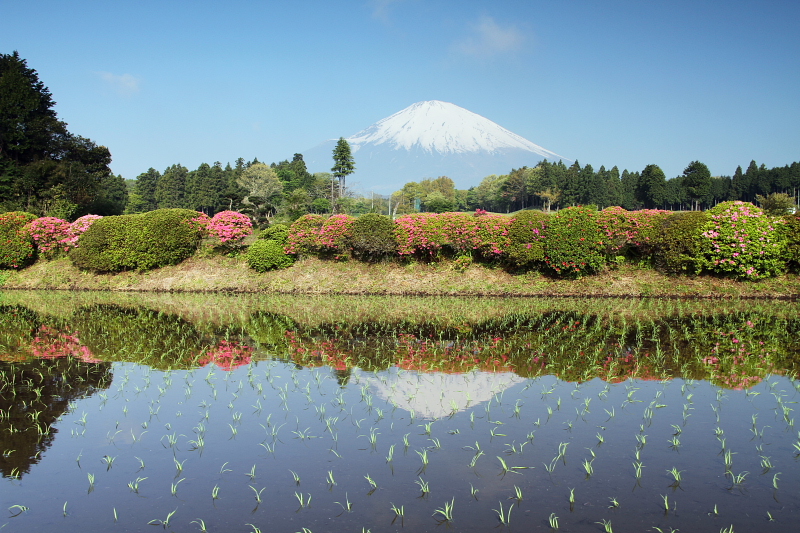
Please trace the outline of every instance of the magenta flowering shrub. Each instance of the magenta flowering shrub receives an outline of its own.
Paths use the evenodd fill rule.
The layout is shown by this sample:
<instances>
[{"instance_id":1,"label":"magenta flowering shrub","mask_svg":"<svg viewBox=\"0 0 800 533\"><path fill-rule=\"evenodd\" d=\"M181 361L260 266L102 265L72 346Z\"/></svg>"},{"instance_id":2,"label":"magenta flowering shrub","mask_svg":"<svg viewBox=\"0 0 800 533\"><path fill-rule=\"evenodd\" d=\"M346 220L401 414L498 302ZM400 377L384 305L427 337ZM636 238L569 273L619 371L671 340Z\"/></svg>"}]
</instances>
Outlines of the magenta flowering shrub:
<instances>
[{"instance_id":1,"label":"magenta flowering shrub","mask_svg":"<svg viewBox=\"0 0 800 533\"><path fill-rule=\"evenodd\" d=\"M350 215L342 214L333 215L327 218L321 215L309 214L301 217L293 223L289 230L288 240L285 253L298 255L309 254L319 254L333 256L337 259L343 259L349 255L349 249L348 242L356 219Z\"/></svg>"},{"instance_id":2,"label":"magenta flowering shrub","mask_svg":"<svg viewBox=\"0 0 800 533\"><path fill-rule=\"evenodd\" d=\"M40 254L51 259L59 253L68 251L71 245L71 224L64 220L54 217L41 217L32 221L27 225L27 229L35 244Z\"/></svg>"},{"instance_id":3,"label":"magenta flowering shrub","mask_svg":"<svg viewBox=\"0 0 800 533\"><path fill-rule=\"evenodd\" d=\"M243 214L233 211L223 211L214 215L208 222L206 226L209 235L218 239L221 244L233 244L241 242L243 239L252 233L252 223L250 218Z\"/></svg>"},{"instance_id":4,"label":"magenta flowering shrub","mask_svg":"<svg viewBox=\"0 0 800 533\"><path fill-rule=\"evenodd\" d=\"M662 221L672 212L658 209L649 209L634 211L628 211L623 208L615 206L605 209L597 214L597 223L604 236L603 240L607 254L612 256L623 255L627 251L634 251L643 257L652 255Z\"/></svg>"},{"instance_id":5,"label":"magenta flowering shrub","mask_svg":"<svg viewBox=\"0 0 800 533\"><path fill-rule=\"evenodd\" d=\"M784 221L766 214L759 208L749 203L736 201L722 203L709 210L710 220L702 226L699 241L698 269L720 274L727 274L746 279L758 279L779 274L785 266L782 255L786 243L783 228Z\"/></svg>"},{"instance_id":6,"label":"magenta flowering shrub","mask_svg":"<svg viewBox=\"0 0 800 533\"><path fill-rule=\"evenodd\" d=\"M441 214L431 213L423 213L406 215L396 219L395 235L397 240L398 252L400 256L413 256L423 259L433 259L441 254L458 256L476 253L485 258L494 259L501 257L509 244L508 232L511 225L511 219L503 216L479 213L472 215L461 213L446 212Z\"/></svg>"},{"instance_id":7,"label":"magenta flowering shrub","mask_svg":"<svg viewBox=\"0 0 800 533\"><path fill-rule=\"evenodd\" d=\"M99 215L95 215L89 214L90 215L85 215L75 220L70 227L70 232L69 245L72 247L76 247L81 235L86 232L93 223L103 217Z\"/></svg>"},{"instance_id":8,"label":"magenta flowering shrub","mask_svg":"<svg viewBox=\"0 0 800 533\"><path fill-rule=\"evenodd\" d=\"M350 215L342 214L333 215L326 219L317 234L315 244L318 253L327 254L334 254L337 258L341 259L347 251L347 245L349 237L352 231L352 227L356 219Z\"/></svg>"},{"instance_id":9,"label":"magenta flowering shrub","mask_svg":"<svg viewBox=\"0 0 800 533\"><path fill-rule=\"evenodd\" d=\"M318 214L306 214L297 219L289 228L288 240L285 250L286 254L301 255L313 254L316 250L316 242L319 232L325 221L325 217Z\"/></svg>"}]
</instances>

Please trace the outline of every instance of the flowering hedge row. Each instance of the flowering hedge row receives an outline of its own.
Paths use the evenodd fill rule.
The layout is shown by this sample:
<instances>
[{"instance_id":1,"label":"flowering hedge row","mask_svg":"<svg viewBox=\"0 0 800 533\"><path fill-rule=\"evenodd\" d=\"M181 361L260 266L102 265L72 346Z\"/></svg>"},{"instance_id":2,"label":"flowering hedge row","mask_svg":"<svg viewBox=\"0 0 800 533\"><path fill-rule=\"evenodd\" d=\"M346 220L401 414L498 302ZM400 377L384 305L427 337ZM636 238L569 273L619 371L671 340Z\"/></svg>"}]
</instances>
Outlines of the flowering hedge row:
<instances>
[{"instance_id":1,"label":"flowering hedge row","mask_svg":"<svg viewBox=\"0 0 800 533\"><path fill-rule=\"evenodd\" d=\"M627 211L617 206L600 211L580 206L563 209L551 215L534 211L523 211L511 217L488 214L480 210L473 214L459 213L420 213L401 216L393 222L396 254L399 258L434 260L440 258L481 259L515 269L539 269L563 277L576 277L601 271L610 262L617 262L624 258L649 261L661 270L670 273L715 273L750 279L757 279L778 274L795 261L800 263L800 219L771 217L751 204L740 202L726 202L708 212L676 213L660 210ZM349 254L357 258L366 258L358 249L364 239L357 220L344 214L327 218L321 215L305 215L290 227L286 253L294 255L334 255L340 258ZM384 227L371 218L369 226Z\"/></svg>"}]
</instances>

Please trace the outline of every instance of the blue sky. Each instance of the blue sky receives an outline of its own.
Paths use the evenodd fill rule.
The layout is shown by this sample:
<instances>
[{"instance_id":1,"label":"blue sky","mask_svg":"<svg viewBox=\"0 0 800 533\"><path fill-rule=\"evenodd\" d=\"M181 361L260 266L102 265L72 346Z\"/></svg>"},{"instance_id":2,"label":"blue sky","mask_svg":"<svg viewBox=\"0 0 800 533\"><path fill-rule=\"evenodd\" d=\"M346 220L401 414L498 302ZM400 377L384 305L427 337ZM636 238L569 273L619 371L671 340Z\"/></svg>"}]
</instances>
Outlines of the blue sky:
<instances>
[{"instance_id":1,"label":"blue sky","mask_svg":"<svg viewBox=\"0 0 800 533\"><path fill-rule=\"evenodd\" d=\"M113 171L130 179L152 167L161 170L176 162L193 169L203 162L233 162L238 156L270 162L286 159L331 138L346 137L415 102L434 99L451 102L483 116L543 147L584 164L640 170L654 162L670 177L678 176L691 160L706 162L714 175L729 175L752 159L771 167L800 161L800 1L609 0L485 1L456 0L260 1L88 1L0 0L0 54L17 50L53 94L57 112L73 131L111 149Z\"/></svg>"}]
</instances>

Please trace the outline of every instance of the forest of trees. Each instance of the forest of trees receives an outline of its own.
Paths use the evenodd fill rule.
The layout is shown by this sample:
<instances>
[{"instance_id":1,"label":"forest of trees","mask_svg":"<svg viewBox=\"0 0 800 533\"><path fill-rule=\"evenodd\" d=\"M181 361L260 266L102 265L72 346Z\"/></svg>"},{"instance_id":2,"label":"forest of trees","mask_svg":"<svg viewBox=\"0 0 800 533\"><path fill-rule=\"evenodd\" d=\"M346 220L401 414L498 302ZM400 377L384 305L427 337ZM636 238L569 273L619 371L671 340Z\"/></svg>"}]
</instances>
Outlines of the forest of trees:
<instances>
[{"instance_id":1,"label":"forest of trees","mask_svg":"<svg viewBox=\"0 0 800 533\"><path fill-rule=\"evenodd\" d=\"M0 212L18 210L71 220L88 213L103 215L144 212L161 208L188 208L211 215L229 209L246 213L260 225L274 218L289 222L307 213L347 213L355 215L371 212L395 215L419 211L442 212L482 209L495 212L511 212L526 208L551 209L575 205L620 206L626 209L655 208L674 210L703 210L726 200L741 200L757 203L770 193L785 193L797 202L800 192L800 163L768 169L752 160L745 171L739 166L732 176L712 176L707 166L697 160L690 163L681 175L668 180L662 170L654 163L639 171L600 168L543 161L534 166L510 170L508 174L486 176L478 186L465 190L456 189L453 179L443 176L408 183L390 195L359 196L345 186L345 178L357 168L345 139L340 139L332 155L332 172L310 174L300 153L291 159L268 165L255 159L249 162L239 157L234 166L203 163L194 171L176 163L161 171L151 168L130 181L110 171L111 155L109 149L68 131L65 123L57 118L51 93L17 53L0 55Z\"/></svg>"}]
</instances>

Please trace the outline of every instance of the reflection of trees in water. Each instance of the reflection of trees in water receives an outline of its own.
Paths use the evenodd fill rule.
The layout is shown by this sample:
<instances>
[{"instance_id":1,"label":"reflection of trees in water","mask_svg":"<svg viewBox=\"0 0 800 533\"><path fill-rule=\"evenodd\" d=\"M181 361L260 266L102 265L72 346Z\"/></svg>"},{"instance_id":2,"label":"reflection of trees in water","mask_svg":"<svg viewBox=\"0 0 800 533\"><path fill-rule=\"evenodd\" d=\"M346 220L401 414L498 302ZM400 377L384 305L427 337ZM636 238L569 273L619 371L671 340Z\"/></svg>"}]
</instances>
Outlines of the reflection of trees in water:
<instances>
[{"instance_id":1,"label":"reflection of trees in water","mask_svg":"<svg viewBox=\"0 0 800 533\"><path fill-rule=\"evenodd\" d=\"M39 462L41 455L52 443L58 430L52 426L57 419L68 411L70 402L93 395L98 390L107 389L112 382L111 363L86 363L70 358L36 359L24 362L0 363L3 378L0 384L0 442L0 471L4 477L17 477L29 472L31 465Z\"/></svg>"}]
</instances>

